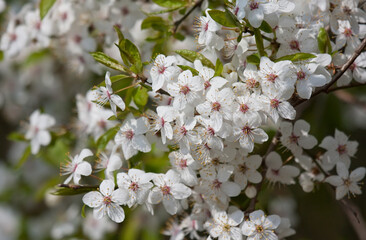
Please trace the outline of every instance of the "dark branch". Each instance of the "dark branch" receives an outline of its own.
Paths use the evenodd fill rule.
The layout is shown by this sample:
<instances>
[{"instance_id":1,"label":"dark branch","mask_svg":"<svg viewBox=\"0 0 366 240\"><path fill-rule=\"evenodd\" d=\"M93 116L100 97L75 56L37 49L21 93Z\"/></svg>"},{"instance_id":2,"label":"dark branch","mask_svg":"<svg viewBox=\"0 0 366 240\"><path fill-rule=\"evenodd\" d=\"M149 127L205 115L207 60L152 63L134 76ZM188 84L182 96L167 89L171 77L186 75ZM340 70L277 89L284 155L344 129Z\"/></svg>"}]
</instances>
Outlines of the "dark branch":
<instances>
[{"instance_id":1,"label":"dark branch","mask_svg":"<svg viewBox=\"0 0 366 240\"><path fill-rule=\"evenodd\" d=\"M197 8L200 7L203 2L203 0L199 0L183 17L176 21L174 23L173 34L174 32L175 34L178 29L181 23Z\"/></svg>"}]
</instances>

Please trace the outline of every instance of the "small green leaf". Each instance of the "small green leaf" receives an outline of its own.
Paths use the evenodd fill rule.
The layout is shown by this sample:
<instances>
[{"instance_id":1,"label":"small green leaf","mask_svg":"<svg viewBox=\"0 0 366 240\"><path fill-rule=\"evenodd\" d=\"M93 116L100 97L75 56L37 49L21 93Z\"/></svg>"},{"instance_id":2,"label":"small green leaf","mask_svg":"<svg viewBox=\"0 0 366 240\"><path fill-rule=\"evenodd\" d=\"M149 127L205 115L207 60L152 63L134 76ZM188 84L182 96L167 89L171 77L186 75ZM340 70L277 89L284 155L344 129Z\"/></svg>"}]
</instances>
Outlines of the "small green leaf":
<instances>
[{"instance_id":1,"label":"small green leaf","mask_svg":"<svg viewBox=\"0 0 366 240\"><path fill-rule=\"evenodd\" d=\"M118 36L119 42L125 39L123 34L120 29L116 24L114 27L114 28Z\"/></svg>"},{"instance_id":2,"label":"small green leaf","mask_svg":"<svg viewBox=\"0 0 366 240\"><path fill-rule=\"evenodd\" d=\"M19 160L15 167L15 169L18 169L23 166L23 165L26 161L30 155L31 153L31 146L29 145L24 151L22 156Z\"/></svg>"},{"instance_id":3,"label":"small green leaf","mask_svg":"<svg viewBox=\"0 0 366 240\"><path fill-rule=\"evenodd\" d=\"M8 141L9 140L12 141L26 141L25 137L23 137L25 136L17 132L13 132L11 133L7 136Z\"/></svg>"},{"instance_id":4,"label":"small green leaf","mask_svg":"<svg viewBox=\"0 0 366 240\"><path fill-rule=\"evenodd\" d=\"M195 60L199 60L203 63L202 64L210 68L214 69L215 67L211 61L201 54L194 51L188 50L184 50L184 49L182 50L176 50L175 52L181 56L185 59L191 62L194 62Z\"/></svg>"},{"instance_id":5,"label":"small green leaf","mask_svg":"<svg viewBox=\"0 0 366 240\"><path fill-rule=\"evenodd\" d=\"M165 13L172 12L180 9L182 10L181 8L186 6L179 6L181 7L169 8L171 9L166 9L159 11L148 13L149 16L154 15L159 15Z\"/></svg>"},{"instance_id":6,"label":"small green leaf","mask_svg":"<svg viewBox=\"0 0 366 240\"><path fill-rule=\"evenodd\" d=\"M183 0L153 0L153 2L160 6L171 9L172 8L179 8L187 5L187 1Z\"/></svg>"},{"instance_id":7,"label":"small green leaf","mask_svg":"<svg viewBox=\"0 0 366 240\"><path fill-rule=\"evenodd\" d=\"M128 72L128 70L116 60L108 56L102 52L95 52L90 54L95 58L95 60L110 68L123 72Z\"/></svg>"},{"instance_id":8,"label":"small green leaf","mask_svg":"<svg viewBox=\"0 0 366 240\"><path fill-rule=\"evenodd\" d=\"M316 57L315 55L308 53L295 53L297 54L288 55L281 57L275 60L275 62L283 61L285 60L289 60L293 62L300 61L302 61L314 58Z\"/></svg>"},{"instance_id":9,"label":"small green leaf","mask_svg":"<svg viewBox=\"0 0 366 240\"><path fill-rule=\"evenodd\" d=\"M260 30L257 28L253 28L256 44L258 51L259 54L262 58L262 56L266 56L267 55L264 49L263 40Z\"/></svg>"},{"instance_id":10,"label":"small green leaf","mask_svg":"<svg viewBox=\"0 0 366 240\"><path fill-rule=\"evenodd\" d=\"M136 88L135 93L133 97L133 99L136 105L140 108L144 108L148 101L148 90L146 88L140 87L138 88Z\"/></svg>"},{"instance_id":11,"label":"small green leaf","mask_svg":"<svg viewBox=\"0 0 366 240\"><path fill-rule=\"evenodd\" d=\"M178 32L177 32L173 35L174 37L174 38L180 41L183 41L185 38L186 37L182 34Z\"/></svg>"},{"instance_id":12,"label":"small green leaf","mask_svg":"<svg viewBox=\"0 0 366 240\"><path fill-rule=\"evenodd\" d=\"M191 67L184 65L176 65L179 67L184 71L186 70L190 70L191 71L193 75L198 75L199 73L197 70Z\"/></svg>"},{"instance_id":13,"label":"small green leaf","mask_svg":"<svg viewBox=\"0 0 366 240\"><path fill-rule=\"evenodd\" d=\"M254 53L256 54L249 55L247 58L247 63L254 64L252 65L257 65L257 67L260 63L260 58L258 54L259 53Z\"/></svg>"},{"instance_id":14,"label":"small green leaf","mask_svg":"<svg viewBox=\"0 0 366 240\"><path fill-rule=\"evenodd\" d=\"M42 50L31 53L24 62L24 66L27 67L33 64L36 64L43 59L50 53L49 49L45 48L47 49L42 49Z\"/></svg>"},{"instance_id":15,"label":"small green leaf","mask_svg":"<svg viewBox=\"0 0 366 240\"><path fill-rule=\"evenodd\" d=\"M0 62L3 61L4 57L4 53L1 49L0 51Z\"/></svg>"},{"instance_id":16,"label":"small green leaf","mask_svg":"<svg viewBox=\"0 0 366 240\"><path fill-rule=\"evenodd\" d=\"M41 20L43 19L52 7L56 1L57 0L41 0L40 3L40 16Z\"/></svg>"},{"instance_id":17,"label":"small green leaf","mask_svg":"<svg viewBox=\"0 0 366 240\"><path fill-rule=\"evenodd\" d=\"M260 27L258 28L261 30L267 33L272 33L273 31L272 27L265 21L262 21L262 23Z\"/></svg>"},{"instance_id":18,"label":"small green leaf","mask_svg":"<svg viewBox=\"0 0 366 240\"><path fill-rule=\"evenodd\" d=\"M84 204L81 210L81 214L82 218L83 218L87 217L85 215L85 209L86 205Z\"/></svg>"},{"instance_id":19,"label":"small green leaf","mask_svg":"<svg viewBox=\"0 0 366 240\"><path fill-rule=\"evenodd\" d=\"M168 26L163 18L156 16L150 16L143 20L143 21L141 24L141 30L151 28L158 31L164 32L168 30Z\"/></svg>"},{"instance_id":20,"label":"small green leaf","mask_svg":"<svg viewBox=\"0 0 366 240\"><path fill-rule=\"evenodd\" d=\"M54 192L53 192L50 194L62 196L75 195L86 193L92 191L97 191L98 187L99 186L88 186L72 185L68 185L68 187L65 186L64 187L62 183L61 185L56 187Z\"/></svg>"},{"instance_id":21,"label":"small green leaf","mask_svg":"<svg viewBox=\"0 0 366 240\"><path fill-rule=\"evenodd\" d=\"M240 23L235 16L230 11L226 9L224 13L224 11L216 10L212 10L208 11L208 12L212 19L223 26L228 27L241 27Z\"/></svg>"},{"instance_id":22,"label":"small green leaf","mask_svg":"<svg viewBox=\"0 0 366 240\"><path fill-rule=\"evenodd\" d=\"M220 76L222 72L223 68L223 65L219 58L218 58L216 62L215 71L215 75L213 76Z\"/></svg>"},{"instance_id":23,"label":"small green leaf","mask_svg":"<svg viewBox=\"0 0 366 240\"><path fill-rule=\"evenodd\" d=\"M96 144L98 149L98 151L100 151L104 150L107 145L111 139L113 139L119 130L119 126L114 126L116 127L111 128L105 132L102 136L99 137Z\"/></svg>"},{"instance_id":24,"label":"small green leaf","mask_svg":"<svg viewBox=\"0 0 366 240\"><path fill-rule=\"evenodd\" d=\"M327 32L324 28L320 28L317 38L318 42L318 46L320 53L327 53L331 54L332 52L332 47L330 41L329 36Z\"/></svg>"},{"instance_id":25,"label":"small green leaf","mask_svg":"<svg viewBox=\"0 0 366 240\"><path fill-rule=\"evenodd\" d=\"M131 68L131 70L138 74L139 73L141 73L143 69L142 65L141 56L138 49L130 40L126 39L125 46L126 51L128 52L132 59L131 64L133 64L133 68Z\"/></svg>"}]
</instances>

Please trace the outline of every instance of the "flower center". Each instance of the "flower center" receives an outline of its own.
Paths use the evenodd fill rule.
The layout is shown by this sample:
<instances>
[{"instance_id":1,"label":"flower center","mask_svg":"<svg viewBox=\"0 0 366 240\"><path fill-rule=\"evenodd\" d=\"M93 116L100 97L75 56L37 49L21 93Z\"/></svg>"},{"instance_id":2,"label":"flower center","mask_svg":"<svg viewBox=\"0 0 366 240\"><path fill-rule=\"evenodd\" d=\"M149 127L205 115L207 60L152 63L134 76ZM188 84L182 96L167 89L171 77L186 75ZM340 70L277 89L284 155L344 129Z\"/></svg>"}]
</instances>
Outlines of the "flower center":
<instances>
[{"instance_id":1,"label":"flower center","mask_svg":"<svg viewBox=\"0 0 366 240\"><path fill-rule=\"evenodd\" d=\"M234 13L236 17L237 16L239 9L239 7L235 7Z\"/></svg>"},{"instance_id":2,"label":"flower center","mask_svg":"<svg viewBox=\"0 0 366 240\"><path fill-rule=\"evenodd\" d=\"M133 130L127 130L124 134L127 139L130 140L134 137L134 133Z\"/></svg>"},{"instance_id":3,"label":"flower center","mask_svg":"<svg viewBox=\"0 0 366 240\"><path fill-rule=\"evenodd\" d=\"M17 35L13 33L14 34L11 34L9 35L10 39L11 43L12 42L16 41L17 37Z\"/></svg>"},{"instance_id":4,"label":"flower center","mask_svg":"<svg viewBox=\"0 0 366 240\"><path fill-rule=\"evenodd\" d=\"M349 179L345 179L344 182L344 186L345 184L348 188L351 184L351 181Z\"/></svg>"},{"instance_id":5,"label":"flower center","mask_svg":"<svg viewBox=\"0 0 366 240\"><path fill-rule=\"evenodd\" d=\"M187 133L187 131L185 127L183 125L180 129L180 133L185 136Z\"/></svg>"},{"instance_id":6,"label":"flower center","mask_svg":"<svg viewBox=\"0 0 366 240\"><path fill-rule=\"evenodd\" d=\"M187 160L185 159L181 159L179 163L179 167L182 169L186 168L187 166Z\"/></svg>"},{"instance_id":7,"label":"flower center","mask_svg":"<svg viewBox=\"0 0 366 240\"><path fill-rule=\"evenodd\" d=\"M253 1L249 4L249 6L251 10L255 10L255 9L259 8L259 4L260 3Z\"/></svg>"},{"instance_id":8,"label":"flower center","mask_svg":"<svg viewBox=\"0 0 366 240\"><path fill-rule=\"evenodd\" d=\"M351 29L349 28L345 28L344 32L342 33L347 37L352 37L352 33L353 33Z\"/></svg>"},{"instance_id":9,"label":"flower center","mask_svg":"<svg viewBox=\"0 0 366 240\"><path fill-rule=\"evenodd\" d=\"M230 231L231 227L229 224L224 224L223 227L223 231L228 232Z\"/></svg>"},{"instance_id":10,"label":"flower center","mask_svg":"<svg viewBox=\"0 0 366 240\"><path fill-rule=\"evenodd\" d=\"M280 100L275 99L271 99L270 101L270 105L271 107L276 109L277 108L278 108L280 102L278 101Z\"/></svg>"},{"instance_id":11,"label":"flower center","mask_svg":"<svg viewBox=\"0 0 366 240\"><path fill-rule=\"evenodd\" d=\"M213 128L209 127L208 128L207 130L208 132L211 136L215 135L215 130Z\"/></svg>"},{"instance_id":12,"label":"flower center","mask_svg":"<svg viewBox=\"0 0 366 240\"><path fill-rule=\"evenodd\" d=\"M298 72L297 73L297 79L300 80L304 80L306 76L305 72L301 70Z\"/></svg>"},{"instance_id":13,"label":"flower center","mask_svg":"<svg viewBox=\"0 0 366 240\"><path fill-rule=\"evenodd\" d=\"M246 135L250 134L252 130L250 126L247 125L242 128L242 133L243 131L244 135Z\"/></svg>"},{"instance_id":14,"label":"flower center","mask_svg":"<svg viewBox=\"0 0 366 240\"><path fill-rule=\"evenodd\" d=\"M61 20L64 21L68 18L68 16L67 12L65 12L61 14Z\"/></svg>"},{"instance_id":15,"label":"flower center","mask_svg":"<svg viewBox=\"0 0 366 240\"><path fill-rule=\"evenodd\" d=\"M128 15L130 11L129 12L128 6L127 8L126 6L122 8L121 11L122 15L124 16Z\"/></svg>"},{"instance_id":16,"label":"flower center","mask_svg":"<svg viewBox=\"0 0 366 240\"><path fill-rule=\"evenodd\" d=\"M139 186L136 182L132 182L129 187L129 189L131 189L133 191L137 191L139 187Z\"/></svg>"},{"instance_id":17,"label":"flower center","mask_svg":"<svg viewBox=\"0 0 366 240\"><path fill-rule=\"evenodd\" d=\"M205 32L208 31L209 26L209 22L207 22L206 24L205 22L204 30Z\"/></svg>"},{"instance_id":18,"label":"flower center","mask_svg":"<svg viewBox=\"0 0 366 240\"><path fill-rule=\"evenodd\" d=\"M256 230L258 233L262 233L264 230L263 226L262 225L258 225L256 226Z\"/></svg>"},{"instance_id":19,"label":"flower center","mask_svg":"<svg viewBox=\"0 0 366 240\"><path fill-rule=\"evenodd\" d=\"M349 66L350 70L354 71L353 70L357 67L356 63L352 63L350 67Z\"/></svg>"},{"instance_id":20,"label":"flower center","mask_svg":"<svg viewBox=\"0 0 366 240\"><path fill-rule=\"evenodd\" d=\"M212 110L217 111L219 111L221 108L221 104L219 102L216 102L212 103Z\"/></svg>"},{"instance_id":21,"label":"flower center","mask_svg":"<svg viewBox=\"0 0 366 240\"><path fill-rule=\"evenodd\" d=\"M75 43L79 44L82 40L82 37L80 35L76 35L74 38Z\"/></svg>"},{"instance_id":22,"label":"flower center","mask_svg":"<svg viewBox=\"0 0 366 240\"><path fill-rule=\"evenodd\" d=\"M213 184L214 188L219 189L221 187L222 183L217 179L216 178L213 182Z\"/></svg>"},{"instance_id":23,"label":"flower center","mask_svg":"<svg viewBox=\"0 0 366 240\"><path fill-rule=\"evenodd\" d=\"M246 80L246 84L251 88L255 88L257 86L257 82L254 78L250 78Z\"/></svg>"},{"instance_id":24,"label":"flower center","mask_svg":"<svg viewBox=\"0 0 366 240\"><path fill-rule=\"evenodd\" d=\"M246 165L244 164L237 166L239 167L239 171L242 173L245 173L248 169Z\"/></svg>"},{"instance_id":25,"label":"flower center","mask_svg":"<svg viewBox=\"0 0 366 240\"><path fill-rule=\"evenodd\" d=\"M289 45L292 50L299 50L300 52L299 46L299 42L297 40L293 40L291 41L290 41Z\"/></svg>"},{"instance_id":26,"label":"flower center","mask_svg":"<svg viewBox=\"0 0 366 240\"><path fill-rule=\"evenodd\" d=\"M180 93L184 93L182 94L186 95L190 92L190 88L186 85L185 86L181 86L180 91Z\"/></svg>"},{"instance_id":27,"label":"flower center","mask_svg":"<svg viewBox=\"0 0 366 240\"><path fill-rule=\"evenodd\" d=\"M312 174L316 175L320 174L320 170L316 167L313 167L311 170Z\"/></svg>"},{"instance_id":28,"label":"flower center","mask_svg":"<svg viewBox=\"0 0 366 240\"><path fill-rule=\"evenodd\" d=\"M103 203L106 205L108 205L112 203L112 201L110 197L109 196L105 196L103 200Z\"/></svg>"},{"instance_id":29,"label":"flower center","mask_svg":"<svg viewBox=\"0 0 366 240\"><path fill-rule=\"evenodd\" d=\"M345 144L343 145L339 145L337 149L337 152L341 155L346 153L347 151L346 145Z\"/></svg>"},{"instance_id":30,"label":"flower center","mask_svg":"<svg viewBox=\"0 0 366 240\"><path fill-rule=\"evenodd\" d=\"M249 109L248 105L244 104L241 104L239 109L241 109L239 110L243 113L246 113Z\"/></svg>"},{"instance_id":31,"label":"flower center","mask_svg":"<svg viewBox=\"0 0 366 240\"><path fill-rule=\"evenodd\" d=\"M290 143L296 143L297 145L299 137L300 136L296 136L296 135L292 133L291 137L290 135L289 138Z\"/></svg>"},{"instance_id":32,"label":"flower center","mask_svg":"<svg viewBox=\"0 0 366 240\"><path fill-rule=\"evenodd\" d=\"M217 158L213 158L211 161L211 162L214 166L218 166L220 163L219 159Z\"/></svg>"},{"instance_id":33,"label":"flower center","mask_svg":"<svg viewBox=\"0 0 366 240\"><path fill-rule=\"evenodd\" d=\"M164 127L165 123L165 122L164 118L161 118L161 126Z\"/></svg>"},{"instance_id":34,"label":"flower center","mask_svg":"<svg viewBox=\"0 0 366 240\"><path fill-rule=\"evenodd\" d=\"M278 76L276 74L272 73L271 73L266 76L266 77L268 81L274 83L276 79Z\"/></svg>"},{"instance_id":35,"label":"flower center","mask_svg":"<svg viewBox=\"0 0 366 240\"><path fill-rule=\"evenodd\" d=\"M205 81L204 84L204 86L205 90L211 86L210 82L209 81Z\"/></svg>"},{"instance_id":36,"label":"flower center","mask_svg":"<svg viewBox=\"0 0 366 240\"><path fill-rule=\"evenodd\" d=\"M170 187L166 185L164 185L164 186L160 188L164 196L171 194L170 193Z\"/></svg>"},{"instance_id":37,"label":"flower center","mask_svg":"<svg viewBox=\"0 0 366 240\"><path fill-rule=\"evenodd\" d=\"M158 69L159 74L163 74L165 72L166 68L165 66L159 66Z\"/></svg>"},{"instance_id":38,"label":"flower center","mask_svg":"<svg viewBox=\"0 0 366 240\"><path fill-rule=\"evenodd\" d=\"M278 176L279 174L279 170L271 169L273 170L271 170L274 175Z\"/></svg>"}]
</instances>

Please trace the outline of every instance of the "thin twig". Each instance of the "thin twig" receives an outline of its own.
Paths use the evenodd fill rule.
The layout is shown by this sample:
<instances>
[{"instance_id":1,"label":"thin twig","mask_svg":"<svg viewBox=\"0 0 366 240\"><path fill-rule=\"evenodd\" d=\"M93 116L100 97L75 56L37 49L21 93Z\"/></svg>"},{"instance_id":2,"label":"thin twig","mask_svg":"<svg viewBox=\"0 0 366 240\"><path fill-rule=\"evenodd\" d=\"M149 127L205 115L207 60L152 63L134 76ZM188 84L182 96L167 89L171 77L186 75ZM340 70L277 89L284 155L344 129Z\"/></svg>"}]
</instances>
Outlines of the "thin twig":
<instances>
[{"instance_id":1,"label":"thin twig","mask_svg":"<svg viewBox=\"0 0 366 240\"><path fill-rule=\"evenodd\" d=\"M365 38L355 51L354 53L348 60L333 77L331 81L323 87L319 88L315 91L311 97L312 98L320 94L321 93L329 93L333 91L335 91L329 88L343 76L343 75L350 67L356 59L359 56L366 46L366 38ZM296 101L297 100L292 100L293 104L291 105L296 106L308 100L306 99L299 99Z\"/></svg>"},{"instance_id":2,"label":"thin twig","mask_svg":"<svg viewBox=\"0 0 366 240\"><path fill-rule=\"evenodd\" d=\"M197 8L200 7L203 2L203 0L201 0L197 2L184 16L175 22L174 23L173 34L174 32L175 34L178 29L181 23Z\"/></svg>"}]
</instances>

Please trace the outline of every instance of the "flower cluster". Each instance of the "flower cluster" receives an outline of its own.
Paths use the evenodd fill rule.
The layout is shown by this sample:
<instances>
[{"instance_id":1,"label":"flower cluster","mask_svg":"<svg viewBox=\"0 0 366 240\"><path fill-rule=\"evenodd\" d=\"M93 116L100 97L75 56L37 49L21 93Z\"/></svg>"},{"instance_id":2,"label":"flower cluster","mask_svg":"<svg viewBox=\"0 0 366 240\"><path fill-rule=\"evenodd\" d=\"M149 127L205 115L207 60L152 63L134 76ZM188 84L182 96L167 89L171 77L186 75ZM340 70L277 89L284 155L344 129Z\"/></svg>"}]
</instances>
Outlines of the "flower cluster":
<instances>
[{"instance_id":1,"label":"flower cluster","mask_svg":"<svg viewBox=\"0 0 366 240\"><path fill-rule=\"evenodd\" d=\"M202 49L201 53L187 50L178 50L176 55L156 54L151 64L143 63L137 47L125 39L120 30L118 46L124 64L103 55L105 65L121 71L121 76L111 77L107 71L105 81L84 95L77 95L78 126L84 131L78 137L91 137L97 154L86 148L61 166L61 175L69 175L63 185L68 186L72 179L75 186L80 186L81 178L102 170L99 187L85 194L82 200L84 204L92 208L94 217L100 219L107 215L113 222L122 223L125 218L124 207L133 208L143 204L152 215L156 207L161 202L168 214L185 216L179 224L173 221L170 228L163 233L182 240L187 235L194 239L282 239L295 233L288 219L277 215L266 216L262 210L256 210L256 202L263 185L292 185L298 183L305 192L312 192L317 184L328 183L333 186L338 200L347 195L357 195L362 193L359 183L365 176L366 168L362 167L350 170L352 159L356 153L359 143L350 140L343 132L335 130L335 137L327 136L320 143L310 132L310 124L301 118L295 107L320 93L335 90L335 82L339 86L348 85L352 79L361 84L366 83L366 57L361 42L364 37L365 12L359 8L356 0L340 1L238 0L230 1L225 11L206 9L205 15L196 19L197 42ZM37 26L39 33L33 36L42 47L48 46L51 35L72 36L66 40L71 52L86 59L87 52L96 50L97 43L83 27L71 27L76 17L87 10L72 7L70 1L59 1L54 9ZM32 153L37 153L41 145L48 145L52 139L46 129L56 124L52 117L35 112L31 117L31 122L26 138L31 141ZM28 43L27 24L10 25L0 44L6 55L14 56ZM166 154L166 161L170 166L165 173L147 172L142 165L136 164L141 153L149 153L157 150ZM120 14L115 13L117 1L105 1L89 7L88 12L106 5L108 10L104 20L119 22ZM103 39L103 44L114 42L109 24L97 21L89 24ZM116 89L118 81L132 81L129 86ZM239 203L240 209L234 205L234 199L247 199L249 204ZM335 79L336 66L345 71ZM95 154L99 159L92 168L91 162ZM138 94L150 99L142 104ZM357 57L347 66L347 62L353 56ZM226 57L222 64L221 54ZM276 131L274 138L271 129Z\"/></svg>"}]
</instances>

